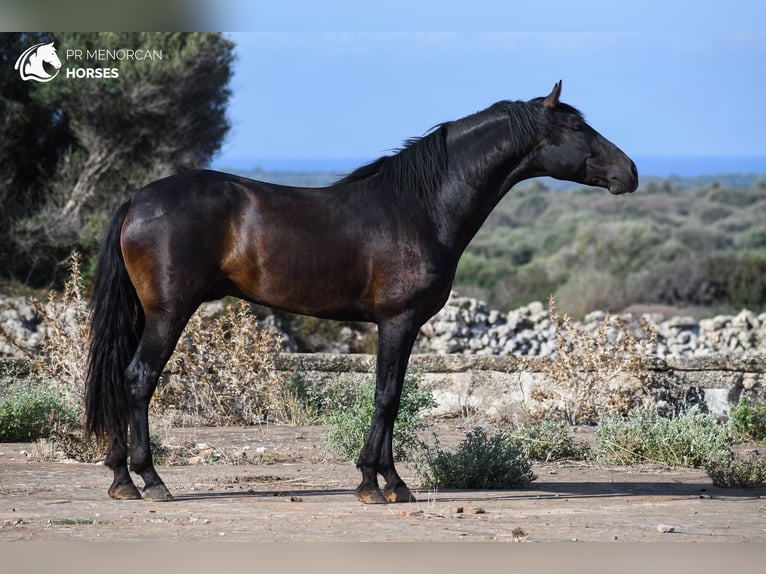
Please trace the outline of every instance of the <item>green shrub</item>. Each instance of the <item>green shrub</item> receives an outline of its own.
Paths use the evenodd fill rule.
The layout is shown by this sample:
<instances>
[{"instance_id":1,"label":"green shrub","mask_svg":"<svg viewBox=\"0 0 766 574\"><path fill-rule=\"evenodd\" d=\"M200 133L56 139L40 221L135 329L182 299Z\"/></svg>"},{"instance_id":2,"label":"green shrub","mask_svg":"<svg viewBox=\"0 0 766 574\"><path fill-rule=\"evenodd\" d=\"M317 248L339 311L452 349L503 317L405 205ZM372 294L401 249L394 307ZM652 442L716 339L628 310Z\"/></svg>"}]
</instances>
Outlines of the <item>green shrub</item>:
<instances>
[{"instance_id":1,"label":"green shrub","mask_svg":"<svg viewBox=\"0 0 766 574\"><path fill-rule=\"evenodd\" d=\"M498 489L526 487L537 478L532 471L522 442L505 431L499 429L489 433L481 427L477 427L467 433L465 439L459 444L454 452L442 451L437 444L424 450L423 456L415 462L415 469L421 479L422 485L427 488L488 489Z\"/></svg>"},{"instance_id":2,"label":"green shrub","mask_svg":"<svg viewBox=\"0 0 766 574\"><path fill-rule=\"evenodd\" d=\"M731 488L756 488L762 485L766 479L766 460L755 455L747 455L735 454L729 450L722 451L716 456L711 457L704 465L706 471L715 486Z\"/></svg>"},{"instance_id":3,"label":"green shrub","mask_svg":"<svg viewBox=\"0 0 766 574\"><path fill-rule=\"evenodd\" d=\"M714 416L702 414L695 408L672 419L660 417L656 412L644 409L635 409L629 412L627 416L608 415L602 416L596 432L597 448L597 459L603 462L618 464L655 463L699 468L719 456L722 451L727 451L733 442L732 437L726 426L718 424Z\"/></svg>"},{"instance_id":4,"label":"green shrub","mask_svg":"<svg viewBox=\"0 0 766 574\"><path fill-rule=\"evenodd\" d=\"M56 423L65 423L75 420L79 414L73 407L67 406L61 394L41 379L33 377L16 382L9 387L0 402L0 442L34 441L38 438L48 436Z\"/></svg>"},{"instance_id":5,"label":"green shrub","mask_svg":"<svg viewBox=\"0 0 766 574\"><path fill-rule=\"evenodd\" d=\"M529 426L521 426L513 434L514 438L520 441L530 459L546 461L565 459L574 459L581 460L590 458L591 449L585 442L576 443L569 433L569 425L562 421L543 420L540 424Z\"/></svg>"},{"instance_id":6,"label":"green shrub","mask_svg":"<svg viewBox=\"0 0 766 574\"><path fill-rule=\"evenodd\" d=\"M746 397L742 396L737 404L731 407L730 416L730 422L732 430L737 437L746 440L761 441L766 439L766 405L762 404L752 404Z\"/></svg>"},{"instance_id":7,"label":"green shrub","mask_svg":"<svg viewBox=\"0 0 766 574\"><path fill-rule=\"evenodd\" d=\"M325 443L330 453L342 460L355 460L365 441L374 413L375 380L371 377L357 388L350 405L342 407L325 418L324 423L326 427ZM425 410L437 406L429 389L420 389L418 385L423 375L419 373L408 373L405 377L401 397L399 411L394 427L393 447L395 460L408 460L423 444L416 434L426 428L426 424L419 415Z\"/></svg>"}]
</instances>

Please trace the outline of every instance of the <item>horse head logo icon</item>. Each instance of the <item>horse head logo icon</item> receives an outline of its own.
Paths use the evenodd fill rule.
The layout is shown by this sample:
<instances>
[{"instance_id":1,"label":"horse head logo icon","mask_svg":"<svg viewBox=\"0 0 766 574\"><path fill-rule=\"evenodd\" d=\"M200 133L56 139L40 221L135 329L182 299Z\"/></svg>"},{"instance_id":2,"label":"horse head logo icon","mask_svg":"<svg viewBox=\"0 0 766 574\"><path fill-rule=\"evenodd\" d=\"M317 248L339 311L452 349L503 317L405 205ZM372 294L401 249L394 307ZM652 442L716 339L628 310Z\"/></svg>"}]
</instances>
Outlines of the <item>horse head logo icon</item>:
<instances>
[{"instance_id":1,"label":"horse head logo icon","mask_svg":"<svg viewBox=\"0 0 766 574\"><path fill-rule=\"evenodd\" d=\"M21 79L25 81L30 80L41 82L48 82L55 78L59 71L62 65L54 47L54 42L48 43L39 43L27 49L20 55L15 64L14 69L19 71ZM52 74L47 72L44 65L46 63L51 65L57 70Z\"/></svg>"}]
</instances>

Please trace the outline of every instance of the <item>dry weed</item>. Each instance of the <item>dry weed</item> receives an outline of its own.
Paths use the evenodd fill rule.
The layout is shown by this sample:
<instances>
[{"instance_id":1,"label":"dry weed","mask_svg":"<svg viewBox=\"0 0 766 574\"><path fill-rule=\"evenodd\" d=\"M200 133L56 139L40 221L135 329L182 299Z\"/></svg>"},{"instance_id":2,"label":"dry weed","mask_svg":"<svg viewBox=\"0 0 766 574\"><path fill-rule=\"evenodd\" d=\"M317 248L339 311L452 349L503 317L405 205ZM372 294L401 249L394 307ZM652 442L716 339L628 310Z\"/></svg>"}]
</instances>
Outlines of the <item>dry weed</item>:
<instances>
[{"instance_id":1,"label":"dry weed","mask_svg":"<svg viewBox=\"0 0 766 574\"><path fill-rule=\"evenodd\" d=\"M285 392L281 374L274 366L281 344L279 335L275 330L262 328L247 304L238 302L227 306L219 316L208 319L198 310L190 320L165 370L162 381L152 403L154 413L176 416L182 413L191 414L199 423L210 425L252 424L268 420L285 418Z\"/></svg>"},{"instance_id":2,"label":"dry weed","mask_svg":"<svg viewBox=\"0 0 766 574\"><path fill-rule=\"evenodd\" d=\"M87 368L89 326L88 319L89 315L87 303L83 293L79 254L74 251L70 257L70 276L64 287L63 293L59 296L52 290L45 302L30 298L30 303L41 318L45 328L45 333L39 353L32 355L27 350L27 356L32 359L34 370L60 392L69 406L82 406L84 399L83 383Z\"/></svg>"},{"instance_id":3,"label":"dry weed","mask_svg":"<svg viewBox=\"0 0 766 574\"><path fill-rule=\"evenodd\" d=\"M656 342L656 330L642 318L641 332L637 337L616 317L607 314L594 333L590 333L572 322L567 315L559 316L553 295L549 299L550 318L555 327L557 343L555 356L549 360L540 362L540 368L548 376L549 384L534 389L527 404L527 413L532 420L562 419L571 424L594 424L602 412L625 414L646 396L649 382L647 348Z\"/></svg>"}]
</instances>

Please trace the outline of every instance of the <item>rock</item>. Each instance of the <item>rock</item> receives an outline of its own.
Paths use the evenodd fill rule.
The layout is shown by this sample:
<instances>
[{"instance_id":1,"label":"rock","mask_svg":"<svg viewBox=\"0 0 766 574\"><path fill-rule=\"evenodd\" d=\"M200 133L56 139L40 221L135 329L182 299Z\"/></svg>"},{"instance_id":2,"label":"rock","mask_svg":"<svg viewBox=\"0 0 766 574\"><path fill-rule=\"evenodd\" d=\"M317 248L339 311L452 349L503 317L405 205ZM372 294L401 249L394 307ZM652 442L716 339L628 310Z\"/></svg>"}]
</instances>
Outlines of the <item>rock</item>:
<instances>
[{"instance_id":1,"label":"rock","mask_svg":"<svg viewBox=\"0 0 766 574\"><path fill-rule=\"evenodd\" d=\"M742 329L758 329L760 326L760 322L757 316L751 311L744 309L737 315L733 319L730 326Z\"/></svg>"},{"instance_id":2,"label":"rock","mask_svg":"<svg viewBox=\"0 0 766 574\"><path fill-rule=\"evenodd\" d=\"M587 324L595 323L599 323L603 321L606 316L606 312L596 310L588 314L584 317L583 322Z\"/></svg>"},{"instance_id":3,"label":"rock","mask_svg":"<svg viewBox=\"0 0 766 574\"><path fill-rule=\"evenodd\" d=\"M527 309L530 316L538 316L543 313L547 313L547 312L543 303L539 301L535 301L528 304Z\"/></svg>"},{"instance_id":4,"label":"rock","mask_svg":"<svg viewBox=\"0 0 766 574\"><path fill-rule=\"evenodd\" d=\"M675 527L670 525L660 524L657 527L658 532L663 533L671 533L675 532Z\"/></svg>"}]
</instances>

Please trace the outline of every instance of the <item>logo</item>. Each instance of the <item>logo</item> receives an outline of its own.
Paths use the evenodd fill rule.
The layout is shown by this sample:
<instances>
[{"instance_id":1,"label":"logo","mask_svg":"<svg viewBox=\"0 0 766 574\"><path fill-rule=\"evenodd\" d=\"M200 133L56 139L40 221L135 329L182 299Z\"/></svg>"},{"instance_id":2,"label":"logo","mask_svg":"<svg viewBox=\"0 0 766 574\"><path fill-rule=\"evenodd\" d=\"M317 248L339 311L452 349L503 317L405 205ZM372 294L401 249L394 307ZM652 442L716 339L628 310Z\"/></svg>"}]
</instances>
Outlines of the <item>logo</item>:
<instances>
[{"instance_id":1,"label":"logo","mask_svg":"<svg viewBox=\"0 0 766 574\"><path fill-rule=\"evenodd\" d=\"M27 49L20 55L15 64L14 69L19 71L21 79L25 81L31 80L39 82L49 82L58 74L62 64L53 45L54 41L49 43L39 43ZM46 71L44 64L48 64L54 67L56 71L52 75Z\"/></svg>"}]
</instances>

